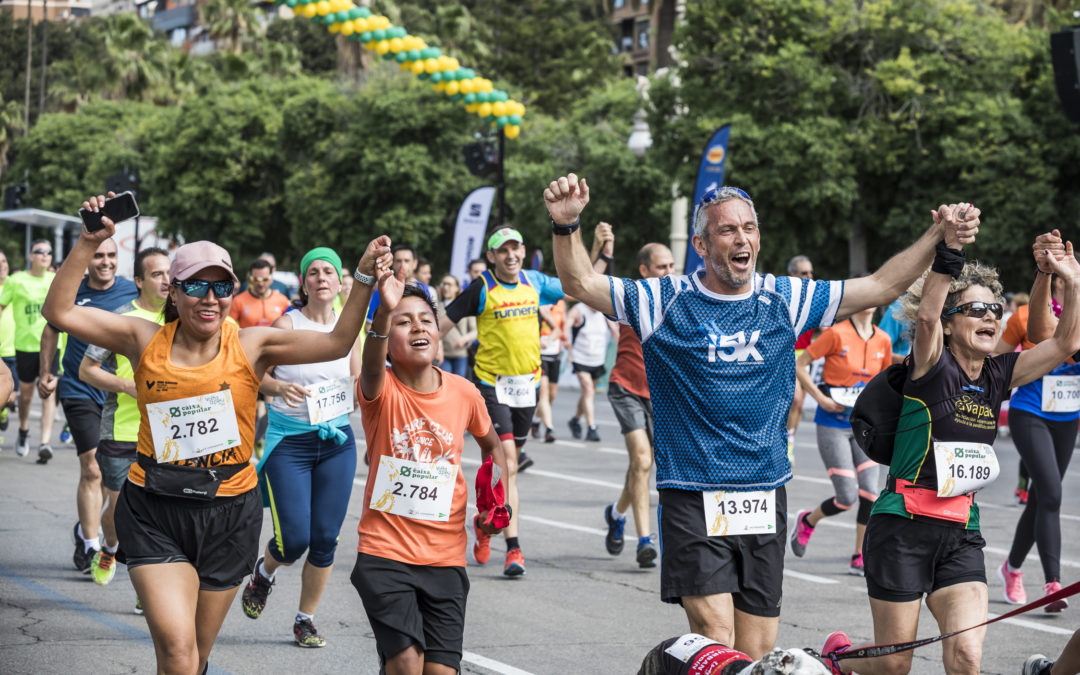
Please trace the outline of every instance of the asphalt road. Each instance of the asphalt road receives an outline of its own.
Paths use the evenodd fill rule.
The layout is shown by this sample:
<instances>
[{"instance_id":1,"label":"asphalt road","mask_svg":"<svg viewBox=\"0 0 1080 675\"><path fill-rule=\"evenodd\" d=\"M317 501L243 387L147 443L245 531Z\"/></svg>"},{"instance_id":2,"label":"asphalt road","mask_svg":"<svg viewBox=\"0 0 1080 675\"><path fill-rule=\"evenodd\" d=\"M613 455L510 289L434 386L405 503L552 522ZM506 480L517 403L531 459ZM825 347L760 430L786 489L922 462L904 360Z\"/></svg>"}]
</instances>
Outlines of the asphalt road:
<instances>
[{"instance_id":1,"label":"asphalt road","mask_svg":"<svg viewBox=\"0 0 1080 675\"><path fill-rule=\"evenodd\" d=\"M627 460L610 407L602 393L597 402L602 443L563 441L548 445L531 441L527 449L538 462L521 477L521 539L529 573L524 578L509 581L500 574L504 546L497 540L489 566L468 568L472 586L465 633L463 673L634 673L646 652L659 641L688 630L682 610L659 601L659 571L637 569L633 554L633 525L629 524L627 550L617 559L604 551L602 508L618 496ZM73 446L59 446L56 458L45 467L14 454L14 423L0 452L0 472L4 486L0 510L0 673L153 673L153 648L143 619L133 614L134 594L123 567L108 587L99 587L73 570L71 533L78 468ZM315 619L329 645L320 650L303 650L293 644L291 626L299 595L299 570L283 569L262 618L252 622L237 606L229 613L211 658L211 673L378 673L374 640L350 579L366 469L361 462L331 581ZM844 629L858 642L873 637L864 581L846 572L854 534L853 512L823 521L802 560L788 555L778 647L819 647L830 630ZM984 648L983 673L1016 673L1030 653L1056 654L1080 623L1080 599L1062 615L1050 616L1037 612L990 626ZM1016 450L1006 438L996 446L1003 466L1002 478L981 493L991 615L1007 612L996 571L1008 549L1019 510L1012 505ZM797 438L795 479L788 486L790 514L819 502L832 493L815 445L813 421L804 421ZM1076 581L1080 564L1080 483L1075 468L1066 481L1063 511L1063 585ZM933 646L916 651L913 673L941 673L940 650ZM555 404L560 439L570 439L565 424L577 394L566 389ZM1042 575L1035 554L1025 567L1029 598L1040 598ZM939 631L925 608L918 635L933 636ZM470 440L466 470L472 474L479 452ZM361 437L358 415L353 424Z\"/></svg>"}]
</instances>

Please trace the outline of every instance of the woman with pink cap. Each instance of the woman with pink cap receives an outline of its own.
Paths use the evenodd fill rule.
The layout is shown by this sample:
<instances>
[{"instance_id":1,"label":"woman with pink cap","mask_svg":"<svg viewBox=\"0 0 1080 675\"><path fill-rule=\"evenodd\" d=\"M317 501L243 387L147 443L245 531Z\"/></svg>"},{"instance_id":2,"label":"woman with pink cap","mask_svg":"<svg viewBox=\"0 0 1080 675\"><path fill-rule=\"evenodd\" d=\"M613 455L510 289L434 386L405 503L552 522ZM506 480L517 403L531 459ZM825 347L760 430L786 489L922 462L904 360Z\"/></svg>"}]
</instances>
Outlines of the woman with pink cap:
<instances>
[{"instance_id":1,"label":"woman with pink cap","mask_svg":"<svg viewBox=\"0 0 1080 675\"><path fill-rule=\"evenodd\" d=\"M132 582L144 608L161 672L206 673L211 649L238 588L257 558L262 512L255 469L249 462L253 450L256 396L264 373L273 366L334 360L348 354L363 324L374 276L390 268L389 237L382 236L370 242L358 266L356 286L332 331L280 330L265 326L242 329L226 321L237 281L228 252L207 240L180 246L170 267L171 289L165 308L165 325L75 305L76 289L99 243L114 234L114 223L103 216L104 229L82 234L55 279L41 313L60 330L128 357L133 365L141 420L138 438L138 461L133 464L117 505L115 521ZM106 198L97 195L82 204L85 209L99 212Z\"/></svg>"}]
</instances>

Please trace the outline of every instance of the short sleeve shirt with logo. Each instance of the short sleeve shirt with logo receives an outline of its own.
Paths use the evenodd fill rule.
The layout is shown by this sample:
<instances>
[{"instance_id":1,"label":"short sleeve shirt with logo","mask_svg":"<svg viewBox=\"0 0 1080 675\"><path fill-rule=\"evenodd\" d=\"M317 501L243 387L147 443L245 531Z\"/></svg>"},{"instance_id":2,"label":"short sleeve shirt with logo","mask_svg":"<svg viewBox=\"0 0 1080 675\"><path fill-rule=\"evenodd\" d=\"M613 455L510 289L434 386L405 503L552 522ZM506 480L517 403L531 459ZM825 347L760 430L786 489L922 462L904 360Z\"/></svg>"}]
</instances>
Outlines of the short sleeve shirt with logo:
<instances>
[{"instance_id":1,"label":"short sleeve shirt with logo","mask_svg":"<svg viewBox=\"0 0 1080 675\"><path fill-rule=\"evenodd\" d=\"M269 326L290 308L290 302L286 296L273 289L267 298L259 298L246 291L234 296L230 310L230 316L243 328L255 326Z\"/></svg>"},{"instance_id":2,"label":"short sleeve shirt with logo","mask_svg":"<svg viewBox=\"0 0 1080 675\"><path fill-rule=\"evenodd\" d=\"M41 314L41 309L55 274L51 272L45 272L42 277L37 277L24 270L10 275L0 291L0 304L5 308L4 313L13 312L15 321L15 335L14 348L18 351L32 353L40 352L40 340L47 322Z\"/></svg>"},{"instance_id":3,"label":"short sleeve shirt with logo","mask_svg":"<svg viewBox=\"0 0 1080 675\"><path fill-rule=\"evenodd\" d=\"M863 387L879 372L891 365L892 353L891 340L884 331L871 325L873 333L869 339L863 339L850 320L839 323L825 331L806 349L814 359L825 357L823 376L827 394L830 387ZM838 413L828 412L819 406L814 419L815 424L842 429L850 429L849 410Z\"/></svg>"},{"instance_id":4,"label":"short sleeve shirt with logo","mask_svg":"<svg viewBox=\"0 0 1080 675\"><path fill-rule=\"evenodd\" d=\"M435 392L424 394L405 387L388 367L382 391L374 400L366 400L358 384L357 393L367 445L367 456L371 467L365 488L362 514L358 528L358 552L409 564L441 567L466 565L465 555L467 542L465 522L469 490L460 465L466 431L477 437L486 435L492 426L482 397L476 387L466 379L445 372L441 373L442 383ZM457 469L449 518L443 521L408 517L371 508L377 473L381 467L383 456L428 465L448 463Z\"/></svg>"},{"instance_id":5,"label":"short sleeve shirt with logo","mask_svg":"<svg viewBox=\"0 0 1080 675\"><path fill-rule=\"evenodd\" d=\"M84 382L78 377L81 362L88 346L86 342L70 334L63 355L62 365L63 374L58 387L58 395L60 399L89 399L100 405L104 403L106 396L104 392ZM133 300L138 294L137 288L131 280L117 276L109 288L101 290L91 288L85 277L78 288L75 304L79 306L92 307L111 311Z\"/></svg>"},{"instance_id":6,"label":"short sleeve shirt with logo","mask_svg":"<svg viewBox=\"0 0 1080 675\"><path fill-rule=\"evenodd\" d=\"M703 284L703 270L689 276L670 276L640 280L610 277L610 289L618 321L633 328L641 341L655 419L657 487L696 491L719 490L771 490L787 482L792 476L787 454L786 420L795 388L795 336L819 326L831 326L841 301L844 283L757 274L751 291L731 297L710 292Z\"/></svg>"},{"instance_id":7,"label":"short sleeve shirt with logo","mask_svg":"<svg viewBox=\"0 0 1080 675\"><path fill-rule=\"evenodd\" d=\"M1010 409L1021 410L1049 420L1058 421L1068 421L1080 418L1080 412L1060 412L1046 411L1042 410L1043 378L1038 378L1032 382L1021 387L1016 388L1010 401ZM1029 305L1023 305L1008 319L1002 339L1013 345L1021 345L1024 351L1036 345L1028 339L1027 328L1029 312ZM1080 363L1066 361L1053 369L1047 376L1080 376Z\"/></svg>"}]
</instances>

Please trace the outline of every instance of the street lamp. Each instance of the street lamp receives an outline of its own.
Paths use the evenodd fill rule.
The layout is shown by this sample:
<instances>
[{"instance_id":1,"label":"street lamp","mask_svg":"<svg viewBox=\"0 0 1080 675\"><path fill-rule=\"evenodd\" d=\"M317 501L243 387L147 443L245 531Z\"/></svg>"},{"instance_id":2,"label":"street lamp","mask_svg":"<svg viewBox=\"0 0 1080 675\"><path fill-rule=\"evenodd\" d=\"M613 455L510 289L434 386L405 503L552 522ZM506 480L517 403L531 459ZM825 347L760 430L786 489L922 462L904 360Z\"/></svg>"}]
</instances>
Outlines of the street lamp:
<instances>
[{"instance_id":1,"label":"street lamp","mask_svg":"<svg viewBox=\"0 0 1080 675\"><path fill-rule=\"evenodd\" d=\"M685 265L688 237L687 215L688 209L688 199L684 196L677 196L679 192L677 182L672 182L672 189L673 202L671 210L670 231L670 240L669 244L675 263L675 274L681 274ZM635 115L632 130L627 142L628 148L639 158L643 158L646 153L652 145L652 139L644 110L640 108Z\"/></svg>"},{"instance_id":2,"label":"street lamp","mask_svg":"<svg viewBox=\"0 0 1080 675\"><path fill-rule=\"evenodd\" d=\"M642 158L646 153L652 144L652 137L646 119L645 110L639 109L634 117L634 122L630 136L627 142L628 147L637 158Z\"/></svg>"}]
</instances>

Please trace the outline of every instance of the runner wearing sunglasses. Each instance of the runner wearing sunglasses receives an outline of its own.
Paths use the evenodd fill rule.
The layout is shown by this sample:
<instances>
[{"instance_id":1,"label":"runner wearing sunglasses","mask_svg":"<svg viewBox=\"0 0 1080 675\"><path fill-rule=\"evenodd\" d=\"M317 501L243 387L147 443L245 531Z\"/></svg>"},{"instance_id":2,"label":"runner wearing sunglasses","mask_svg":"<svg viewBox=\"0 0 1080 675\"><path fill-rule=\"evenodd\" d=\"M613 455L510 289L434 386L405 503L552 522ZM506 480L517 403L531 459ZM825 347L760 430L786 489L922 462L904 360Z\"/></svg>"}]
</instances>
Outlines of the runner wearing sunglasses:
<instances>
[{"instance_id":1,"label":"runner wearing sunglasses","mask_svg":"<svg viewBox=\"0 0 1080 675\"><path fill-rule=\"evenodd\" d=\"M906 318L915 322L916 328L886 487L875 503L865 535L865 571L877 645L915 640L923 596L942 633L982 623L988 617L987 585L976 492L996 479L1000 471L993 448L1000 405L1011 389L1037 380L1080 349L1080 265L1073 256L1071 243L1064 246L1064 257L1040 255L1040 265L1065 279L1064 311L1053 335L1029 350L992 356L1004 310L996 270L977 263L965 263L961 242L948 233L923 281L904 296ZM949 673L979 673L985 628L977 628L942 641L943 669ZM884 673L908 672L912 664L912 651L875 658L844 660L833 672ZM829 635L822 653L850 650L851 642L841 631ZM974 207L964 204L936 212L935 220L953 221Z\"/></svg>"},{"instance_id":2,"label":"runner wearing sunglasses","mask_svg":"<svg viewBox=\"0 0 1080 675\"><path fill-rule=\"evenodd\" d=\"M114 520L135 590L142 603L156 651L159 672L205 673L209 654L237 590L256 560L262 513L255 470L249 463L254 444L255 400L263 374L272 366L333 360L348 354L362 325L371 285L360 285L350 297L335 328L328 333L255 327L241 330L226 321L237 280L227 251L210 242L193 242L177 249L169 271L173 282L165 308L165 326L143 319L75 305L76 292L86 267L99 243L115 233L114 223L103 216L103 230L82 235L57 274L42 311L51 324L73 336L127 357L134 367L136 398L141 418L137 444L138 456L121 491ZM370 282L378 261L389 264L389 239L382 236L369 244L358 267ZM94 196L82 204L85 209L99 211L106 197Z\"/></svg>"},{"instance_id":3,"label":"runner wearing sunglasses","mask_svg":"<svg viewBox=\"0 0 1080 675\"><path fill-rule=\"evenodd\" d=\"M689 275L640 280L613 278L591 271L579 232L579 217L590 198L587 184L572 174L553 181L543 193L553 224L553 249L559 275L568 293L633 328L640 338L656 422L654 448L660 498L661 596L664 601L683 604L692 630L759 659L774 646L778 630L787 532L785 483L793 477L787 455L786 422L796 379L793 351L797 336L814 327L830 325L836 317L891 303L932 260L935 244L947 235L952 240L971 240L978 227L977 210L965 221L935 222L919 240L868 277L832 282L756 274L761 235L753 201L743 190L727 186L709 191L695 208L692 244L705 262L704 270Z\"/></svg>"}]
</instances>

